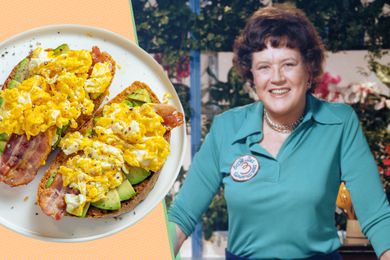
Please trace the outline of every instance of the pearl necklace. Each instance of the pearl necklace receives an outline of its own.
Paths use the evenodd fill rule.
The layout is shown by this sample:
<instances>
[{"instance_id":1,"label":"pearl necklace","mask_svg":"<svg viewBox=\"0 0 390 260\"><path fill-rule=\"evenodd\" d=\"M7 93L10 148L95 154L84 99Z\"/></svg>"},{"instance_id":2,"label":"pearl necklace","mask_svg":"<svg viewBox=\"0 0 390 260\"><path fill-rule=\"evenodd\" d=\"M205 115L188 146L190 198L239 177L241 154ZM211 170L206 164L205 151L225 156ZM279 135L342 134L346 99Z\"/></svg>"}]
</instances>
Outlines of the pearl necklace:
<instances>
[{"instance_id":1,"label":"pearl necklace","mask_svg":"<svg viewBox=\"0 0 390 260\"><path fill-rule=\"evenodd\" d=\"M285 133L285 134L290 133L296 128L303 119L303 115L302 115L294 122L290 124L279 124L271 120L266 110L264 108L264 113L265 119L268 125L274 130L278 132Z\"/></svg>"}]
</instances>

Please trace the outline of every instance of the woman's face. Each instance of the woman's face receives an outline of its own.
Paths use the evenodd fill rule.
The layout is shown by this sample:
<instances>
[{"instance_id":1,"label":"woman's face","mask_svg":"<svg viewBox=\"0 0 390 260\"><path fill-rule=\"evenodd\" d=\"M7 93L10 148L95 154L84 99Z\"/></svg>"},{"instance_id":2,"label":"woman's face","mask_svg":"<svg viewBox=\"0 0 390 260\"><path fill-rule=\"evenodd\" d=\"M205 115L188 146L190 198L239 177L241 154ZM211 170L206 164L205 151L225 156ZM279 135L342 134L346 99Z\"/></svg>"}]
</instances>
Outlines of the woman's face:
<instances>
[{"instance_id":1,"label":"woman's face","mask_svg":"<svg viewBox=\"0 0 390 260\"><path fill-rule=\"evenodd\" d=\"M269 113L274 116L286 120L290 118L294 120L302 114L305 106L305 95L308 88L309 74L298 49L291 49L286 47L274 48L268 45L266 49L252 54L252 72L257 94L260 99Z\"/></svg>"}]
</instances>

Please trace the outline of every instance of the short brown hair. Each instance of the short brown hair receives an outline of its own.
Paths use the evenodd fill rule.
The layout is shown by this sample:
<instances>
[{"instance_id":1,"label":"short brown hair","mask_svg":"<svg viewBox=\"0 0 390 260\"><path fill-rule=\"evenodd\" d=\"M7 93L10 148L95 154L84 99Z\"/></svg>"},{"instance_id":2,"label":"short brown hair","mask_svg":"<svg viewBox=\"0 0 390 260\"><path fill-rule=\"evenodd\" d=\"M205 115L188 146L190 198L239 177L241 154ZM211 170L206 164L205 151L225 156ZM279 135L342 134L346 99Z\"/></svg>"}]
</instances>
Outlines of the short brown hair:
<instances>
[{"instance_id":1,"label":"short brown hair","mask_svg":"<svg viewBox=\"0 0 390 260\"><path fill-rule=\"evenodd\" d=\"M315 86L323 72L323 64L325 57L325 50L322 42L315 28L302 11L296 8L286 5L274 5L276 6L262 8L255 12L249 19L244 29L240 35L235 41L233 62L236 69L243 78L252 82L253 76L251 71L252 61L252 53L261 51L267 47L267 43L274 47L286 47L299 50L310 76L311 83Z\"/></svg>"}]
</instances>

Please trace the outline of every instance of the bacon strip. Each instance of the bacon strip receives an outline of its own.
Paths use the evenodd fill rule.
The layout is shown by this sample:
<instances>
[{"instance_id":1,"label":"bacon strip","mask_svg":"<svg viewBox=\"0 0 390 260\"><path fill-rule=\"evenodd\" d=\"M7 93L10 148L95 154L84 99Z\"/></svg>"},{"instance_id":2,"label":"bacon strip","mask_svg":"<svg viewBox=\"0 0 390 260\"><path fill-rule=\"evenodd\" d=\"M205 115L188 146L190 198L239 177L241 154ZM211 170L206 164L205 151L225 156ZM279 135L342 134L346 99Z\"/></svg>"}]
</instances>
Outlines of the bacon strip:
<instances>
[{"instance_id":1,"label":"bacon strip","mask_svg":"<svg viewBox=\"0 0 390 260\"><path fill-rule=\"evenodd\" d=\"M57 174L49 188L44 189L42 193L38 197L38 202L42 210L46 215L51 216L56 220L60 220L65 213L66 209L66 203L64 198L65 194L65 191L63 187L62 174Z\"/></svg>"},{"instance_id":2,"label":"bacon strip","mask_svg":"<svg viewBox=\"0 0 390 260\"><path fill-rule=\"evenodd\" d=\"M112 59L109 54L108 54L105 52L101 52L99 48L97 46L93 46L92 49L91 53L92 59L92 63L89 69L88 75L91 75L93 68L96 63L100 63L109 62L111 65L112 63ZM114 73L115 69L113 66L110 66L111 72Z\"/></svg>"},{"instance_id":3,"label":"bacon strip","mask_svg":"<svg viewBox=\"0 0 390 260\"><path fill-rule=\"evenodd\" d=\"M179 113L174 106L167 104L154 104L153 107L156 113L162 117L164 121L164 125L168 128L168 130L172 129L183 124L183 115L180 111Z\"/></svg>"},{"instance_id":4,"label":"bacon strip","mask_svg":"<svg viewBox=\"0 0 390 260\"><path fill-rule=\"evenodd\" d=\"M13 187L26 184L32 181L36 175L38 170L43 164L51 150L49 132L45 132L31 138L28 141L25 135L20 135L12 134L7 144L4 152L0 158L0 181L1 181Z\"/></svg>"}]
</instances>

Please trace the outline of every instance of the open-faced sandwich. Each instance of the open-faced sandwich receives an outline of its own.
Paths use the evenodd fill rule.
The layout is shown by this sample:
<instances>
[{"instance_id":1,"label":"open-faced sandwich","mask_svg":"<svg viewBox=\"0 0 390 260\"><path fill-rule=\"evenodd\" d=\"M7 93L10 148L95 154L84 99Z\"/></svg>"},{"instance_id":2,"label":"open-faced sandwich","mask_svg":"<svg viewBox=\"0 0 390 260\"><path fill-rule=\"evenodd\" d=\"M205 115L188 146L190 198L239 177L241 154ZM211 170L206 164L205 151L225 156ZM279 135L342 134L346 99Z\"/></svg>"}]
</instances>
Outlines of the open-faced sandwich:
<instances>
[{"instance_id":1,"label":"open-faced sandwich","mask_svg":"<svg viewBox=\"0 0 390 260\"><path fill-rule=\"evenodd\" d=\"M39 184L37 197L38 203L44 213L59 221L64 214L80 217L87 217L96 218L117 216L133 209L144 199L153 187L170 152L169 138L171 129L183 123L183 114L177 111L173 106L160 103L157 97L146 84L136 81L97 111L94 117L78 131L66 134L59 143L61 150Z\"/></svg>"},{"instance_id":2,"label":"open-faced sandwich","mask_svg":"<svg viewBox=\"0 0 390 260\"><path fill-rule=\"evenodd\" d=\"M0 92L0 181L12 186L17 186L31 182L36 175L38 170L45 162L50 152L54 148L65 133L82 125L88 120L97 109L108 94L108 90L115 73L115 62L109 54L100 51L98 47L92 47L92 50L71 50L66 43L56 48L43 50L40 46L34 50L14 68L6 80Z\"/></svg>"}]
</instances>

